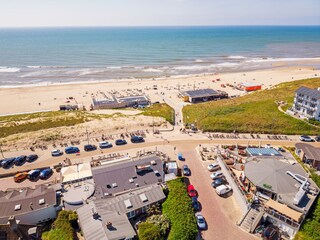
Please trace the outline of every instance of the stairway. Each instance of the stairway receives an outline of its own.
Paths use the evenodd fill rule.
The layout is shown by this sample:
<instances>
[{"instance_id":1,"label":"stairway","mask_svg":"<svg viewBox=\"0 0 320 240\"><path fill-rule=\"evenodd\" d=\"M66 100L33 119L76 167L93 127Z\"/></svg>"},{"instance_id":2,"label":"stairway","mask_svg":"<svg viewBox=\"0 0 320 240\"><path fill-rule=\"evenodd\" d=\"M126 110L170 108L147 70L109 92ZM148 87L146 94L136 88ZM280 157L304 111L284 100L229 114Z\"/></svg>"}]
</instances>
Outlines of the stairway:
<instances>
[{"instance_id":1,"label":"stairway","mask_svg":"<svg viewBox=\"0 0 320 240\"><path fill-rule=\"evenodd\" d=\"M254 208L250 208L250 210L248 212L240 225L240 227L244 230L248 232L250 232L253 230L251 229L254 223L258 216L259 217L261 218L262 216L259 211Z\"/></svg>"}]
</instances>

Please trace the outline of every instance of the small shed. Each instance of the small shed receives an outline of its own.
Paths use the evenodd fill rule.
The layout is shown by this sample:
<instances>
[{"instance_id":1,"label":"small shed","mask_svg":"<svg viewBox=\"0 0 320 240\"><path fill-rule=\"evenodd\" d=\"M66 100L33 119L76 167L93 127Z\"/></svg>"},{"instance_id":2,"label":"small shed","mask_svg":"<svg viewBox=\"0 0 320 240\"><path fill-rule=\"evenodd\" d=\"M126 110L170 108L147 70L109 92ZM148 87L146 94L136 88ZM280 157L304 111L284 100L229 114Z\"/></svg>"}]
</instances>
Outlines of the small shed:
<instances>
[{"instance_id":1,"label":"small shed","mask_svg":"<svg viewBox=\"0 0 320 240\"><path fill-rule=\"evenodd\" d=\"M173 173L177 176L178 174L178 166L176 162L169 162L166 164L167 170L167 172L168 174Z\"/></svg>"}]
</instances>

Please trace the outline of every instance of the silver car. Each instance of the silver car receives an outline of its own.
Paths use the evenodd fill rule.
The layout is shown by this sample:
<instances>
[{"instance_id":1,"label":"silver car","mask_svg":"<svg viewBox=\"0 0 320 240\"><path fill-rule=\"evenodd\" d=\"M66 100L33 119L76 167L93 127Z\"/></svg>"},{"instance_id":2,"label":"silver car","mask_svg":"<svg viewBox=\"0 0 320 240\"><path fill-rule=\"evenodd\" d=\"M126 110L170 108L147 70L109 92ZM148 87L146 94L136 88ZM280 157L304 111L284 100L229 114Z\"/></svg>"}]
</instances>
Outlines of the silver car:
<instances>
[{"instance_id":1,"label":"silver car","mask_svg":"<svg viewBox=\"0 0 320 240\"><path fill-rule=\"evenodd\" d=\"M198 213L195 215L196 217L197 224L199 229L206 229L206 222L203 216L199 213Z\"/></svg>"}]
</instances>

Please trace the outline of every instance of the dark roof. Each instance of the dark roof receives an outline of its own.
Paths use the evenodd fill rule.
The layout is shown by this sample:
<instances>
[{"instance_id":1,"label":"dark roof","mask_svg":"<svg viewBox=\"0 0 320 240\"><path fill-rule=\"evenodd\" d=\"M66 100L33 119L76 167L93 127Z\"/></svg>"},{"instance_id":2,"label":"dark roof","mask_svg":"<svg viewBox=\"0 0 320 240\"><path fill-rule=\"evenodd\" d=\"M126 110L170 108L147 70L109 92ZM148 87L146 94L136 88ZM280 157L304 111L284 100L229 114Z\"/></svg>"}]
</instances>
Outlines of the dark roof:
<instances>
[{"instance_id":1,"label":"dark roof","mask_svg":"<svg viewBox=\"0 0 320 240\"><path fill-rule=\"evenodd\" d=\"M276 149L272 148L248 148L246 149L248 153L252 156L282 156Z\"/></svg>"},{"instance_id":2,"label":"dark roof","mask_svg":"<svg viewBox=\"0 0 320 240\"><path fill-rule=\"evenodd\" d=\"M131 225L125 213L120 213L98 206L94 202L90 202L77 210L78 217L83 235L84 235L85 239L96 240L114 240L132 238L136 235L134 230ZM112 223L112 228L108 229L106 225L108 221ZM97 213L96 217L93 216L93 212Z\"/></svg>"},{"instance_id":3,"label":"dark roof","mask_svg":"<svg viewBox=\"0 0 320 240\"><path fill-rule=\"evenodd\" d=\"M184 96L188 96L193 98L208 97L222 94L212 89L199 89L197 90L181 91L181 94Z\"/></svg>"},{"instance_id":4,"label":"dark roof","mask_svg":"<svg viewBox=\"0 0 320 240\"><path fill-rule=\"evenodd\" d=\"M319 99L320 99L320 91L317 89L313 89L305 87L301 86L303 87L301 87L295 91L297 92L295 93L306 95L312 98Z\"/></svg>"},{"instance_id":5,"label":"dark roof","mask_svg":"<svg viewBox=\"0 0 320 240\"><path fill-rule=\"evenodd\" d=\"M57 204L56 197L56 193L54 189L48 187L41 185L35 189L27 188L20 191L17 190L4 192L0 190L0 219L6 218L12 215L16 216L30 212L33 212L40 209L46 208L49 206L53 206ZM15 206L21 204L21 210L15 210ZM40 203L39 200L43 200Z\"/></svg>"},{"instance_id":6,"label":"dark roof","mask_svg":"<svg viewBox=\"0 0 320 240\"><path fill-rule=\"evenodd\" d=\"M127 213L135 210L140 209L146 206L151 205L165 199L165 195L162 189L159 185L151 185L146 187L141 188L119 195L115 197L110 197L103 199L94 200L97 207L114 211L122 213ZM125 205L129 204L130 206Z\"/></svg>"},{"instance_id":7,"label":"dark roof","mask_svg":"<svg viewBox=\"0 0 320 240\"><path fill-rule=\"evenodd\" d=\"M301 149L304 153L305 154L307 159L318 161L320 161L320 148L317 148L309 144L303 143L298 143L294 146L298 149Z\"/></svg>"},{"instance_id":8,"label":"dark roof","mask_svg":"<svg viewBox=\"0 0 320 240\"><path fill-rule=\"evenodd\" d=\"M116 163L117 164L109 164L93 168L92 169L93 178L96 185L95 197L102 198L110 194L114 195L123 192L140 187L146 186L164 181L164 177L163 166L161 159L155 155L149 155L151 156L142 157L139 159Z\"/></svg>"}]
</instances>

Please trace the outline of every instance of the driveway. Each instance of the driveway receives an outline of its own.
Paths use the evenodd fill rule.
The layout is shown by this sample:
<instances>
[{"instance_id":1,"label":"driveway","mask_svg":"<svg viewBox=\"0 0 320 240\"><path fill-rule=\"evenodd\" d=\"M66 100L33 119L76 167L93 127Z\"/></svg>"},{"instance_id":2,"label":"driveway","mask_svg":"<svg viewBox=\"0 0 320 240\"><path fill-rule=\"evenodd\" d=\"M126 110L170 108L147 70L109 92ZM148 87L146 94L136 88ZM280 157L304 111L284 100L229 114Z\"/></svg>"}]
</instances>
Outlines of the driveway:
<instances>
[{"instance_id":1,"label":"driveway","mask_svg":"<svg viewBox=\"0 0 320 240\"><path fill-rule=\"evenodd\" d=\"M189 177L190 183L194 185L198 192L199 196L199 201L201 204L202 210L201 212L207 221L208 229L201 232L201 237L204 239L209 240L218 239L216 240L227 239L233 240L234 239L241 240L256 239L255 237L245 232L236 226L236 222L241 218L242 214L233 196L232 195L226 198L219 197L211 186L210 172L206 169L210 162L205 162L200 159L195 149L195 144L189 145L184 145L178 148L185 158L185 162L179 162L179 165L187 164L191 170L191 176Z\"/></svg>"}]
</instances>

